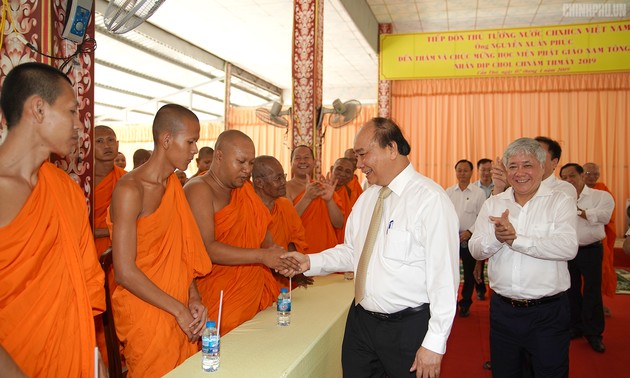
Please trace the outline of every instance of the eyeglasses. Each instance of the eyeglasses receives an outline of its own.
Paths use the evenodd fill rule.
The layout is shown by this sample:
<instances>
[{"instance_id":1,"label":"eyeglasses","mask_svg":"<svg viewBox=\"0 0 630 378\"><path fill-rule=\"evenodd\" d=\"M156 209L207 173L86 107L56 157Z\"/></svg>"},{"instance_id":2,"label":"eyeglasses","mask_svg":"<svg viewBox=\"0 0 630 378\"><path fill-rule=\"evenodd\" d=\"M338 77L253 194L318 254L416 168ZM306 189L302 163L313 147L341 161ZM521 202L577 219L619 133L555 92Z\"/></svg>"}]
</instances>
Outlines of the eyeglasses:
<instances>
[{"instance_id":1,"label":"eyeglasses","mask_svg":"<svg viewBox=\"0 0 630 378\"><path fill-rule=\"evenodd\" d=\"M598 172L588 172L588 171L584 173L588 176L598 176L601 174Z\"/></svg>"}]
</instances>

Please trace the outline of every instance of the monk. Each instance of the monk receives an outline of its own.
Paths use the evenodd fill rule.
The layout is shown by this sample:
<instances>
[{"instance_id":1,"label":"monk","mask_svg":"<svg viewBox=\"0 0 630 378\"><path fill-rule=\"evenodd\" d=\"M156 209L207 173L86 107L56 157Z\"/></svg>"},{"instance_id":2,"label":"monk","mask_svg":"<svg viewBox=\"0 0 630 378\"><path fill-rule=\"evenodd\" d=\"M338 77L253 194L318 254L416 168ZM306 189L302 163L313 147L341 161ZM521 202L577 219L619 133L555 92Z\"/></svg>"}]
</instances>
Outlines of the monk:
<instances>
[{"instance_id":1,"label":"monk","mask_svg":"<svg viewBox=\"0 0 630 378\"><path fill-rule=\"evenodd\" d=\"M183 187L187 181L188 179L186 173L183 171L178 169L178 170L175 171L176 177L177 175L178 180L182 186Z\"/></svg>"},{"instance_id":2,"label":"monk","mask_svg":"<svg viewBox=\"0 0 630 378\"><path fill-rule=\"evenodd\" d=\"M338 158L333 166L332 173L333 178L337 181L335 192L339 197L341 199L342 205L341 209L344 216L344 223L343 227L339 229L335 229L339 244L344 242L345 225L354 204L362 192L360 185L354 188L354 190L349 187L354 177L354 169L355 167L353 161L347 158Z\"/></svg>"},{"instance_id":3,"label":"monk","mask_svg":"<svg viewBox=\"0 0 630 378\"><path fill-rule=\"evenodd\" d=\"M617 281L617 276L614 267L614 247L617 236L616 231L616 212L614 208L609 222L604 227L606 237L602 240L603 248L602 273L602 294L610 297L614 297L616 293ZM584 182L589 188L605 191L613 195L609 188L602 182L598 181L600 176L600 169L597 164L590 162L583 165L585 176ZM611 312L609 308L604 305L604 311L605 315L610 316Z\"/></svg>"},{"instance_id":4,"label":"monk","mask_svg":"<svg viewBox=\"0 0 630 378\"><path fill-rule=\"evenodd\" d=\"M133 157L134 170L139 167L147 161L150 157L152 153L148 150L144 149L139 149L134 152Z\"/></svg>"},{"instance_id":5,"label":"monk","mask_svg":"<svg viewBox=\"0 0 630 378\"><path fill-rule=\"evenodd\" d=\"M118 154L119 143L117 139L114 130L107 126L100 125L94 128L94 154L95 158L94 171L94 183L95 187L94 196L94 235L97 254L98 258L105 250L111 246L111 241L108 227L106 221L107 211L110 205L112 193L117 182L127 171L115 165L114 161Z\"/></svg>"},{"instance_id":6,"label":"monk","mask_svg":"<svg viewBox=\"0 0 630 378\"><path fill-rule=\"evenodd\" d=\"M123 169L127 168L126 167L126 159L125 155L121 152L118 152L118 153L114 161L114 164L119 167Z\"/></svg>"},{"instance_id":7,"label":"monk","mask_svg":"<svg viewBox=\"0 0 630 378\"><path fill-rule=\"evenodd\" d=\"M198 287L211 319L218 319L220 292L223 291L223 304L221 318L221 335L226 334L239 325L255 316L258 312L270 306L276 299L279 293L279 287L270 270L285 271L288 264L293 264L294 269L298 267L294 262L285 263L280 257L285 250L275 245L267 229L271 218L268 210L259 199L248 179L251 174L255 153L254 144L248 136L238 130L227 130L220 134L215 145L214 157L209 169L205 174L189 180L184 189L202 236L206 250L215 265L211 273L198 281Z\"/></svg>"},{"instance_id":8,"label":"monk","mask_svg":"<svg viewBox=\"0 0 630 378\"><path fill-rule=\"evenodd\" d=\"M341 199L335 193L336 184L329 174L327 179L322 176L318 181L312 181L311 177L315 164L313 152L309 147L301 145L293 149L291 157L293 178L286 183L287 198L292 201L302 220L306 233L306 240L309 247L309 253L316 253L337 245L338 241L335 229L341 229L344 224L344 215L341 209L342 205Z\"/></svg>"},{"instance_id":9,"label":"monk","mask_svg":"<svg viewBox=\"0 0 630 378\"><path fill-rule=\"evenodd\" d=\"M190 178L196 177L204 173L208 170L213 159L214 151L211 147L205 146L199 150L198 156L195 160L198 168L197 172Z\"/></svg>"},{"instance_id":10,"label":"monk","mask_svg":"<svg viewBox=\"0 0 630 378\"><path fill-rule=\"evenodd\" d=\"M305 240L305 232L300 218L292 203L286 197L286 175L280 162L274 156L262 155L255 158L252 173L253 185L256 193L271 214L271 222L268 229L271 234L274 243L289 251L298 251L302 253L308 253L308 246ZM296 287L301 285L305 286L313 282L312 278L300 274L293 277L292 283ZM288 284L288 280L283 276L276 275L276 280L285 288Z\"/></svg>"},{"instance_id":11,"label":"monk","mask_svg":"<svg viewBox=\"0 0 630 378\"><path fill-rule=\"evenodd\" d=\"M162 376L198 351L197 343L207 319L207 310L203 305L194 280L211 272L211 264L180 183L174 173L175 168L185 170L197 151L196 142L199 138L200 124L194 113L180 105L166 104L158 110L153 123L154 152L148 161L120 179L113 193L108 222L112 236L114 273L118 285L111 297L117 333L123 347L123 352L128 369L128 377L141 376Z\"/></svg>"},{"instance_id":12,"label":"monk","mask_svg":"<svg viewBox=\"0 0 630 378\"><path fill-rule=\"evenodd\" d=\"M94 316L105 310L104 275L97 260L85 197L79 186L66 173L47 161L52 153L65 157L77 147L82 126L79 117L78 103L71 82L63 73L48 65L32 62L15 66L5 78L0 96L1 105L8 129L7 137L0 147L0 296L0 376L29 376L90 377L94 375L94 352L95 344ZM101 364L102 373L106 374L106 368Z\"/></svg>"}]
</instances>

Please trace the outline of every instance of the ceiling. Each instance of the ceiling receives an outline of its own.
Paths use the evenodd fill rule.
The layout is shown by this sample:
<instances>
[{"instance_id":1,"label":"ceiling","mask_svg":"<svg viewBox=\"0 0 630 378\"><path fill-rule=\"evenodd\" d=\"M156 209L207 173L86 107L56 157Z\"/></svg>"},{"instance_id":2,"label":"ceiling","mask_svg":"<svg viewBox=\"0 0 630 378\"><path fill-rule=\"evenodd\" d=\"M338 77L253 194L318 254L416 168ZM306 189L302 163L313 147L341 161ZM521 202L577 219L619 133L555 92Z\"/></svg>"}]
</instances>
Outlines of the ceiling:
<instances>
[{"instance_id":1,"label":"ceiling","mask_svg":"<svg viewBox=\"0 0 630 378\"><path fill-rule=\"evenodd\" d=\"M133 31L120 35L109 34L103 23L103 17L108 3L104 0L96 0L96 15L95 114L97 123L150 123L156 110L165 102L174 102L192 108L202 121L222 121L224 110L224 72L226 63L233 65L232 75L231 104L238 106L269 106L274 100L289 106L292 97L291 64L293 12L293 0L167 0L149 20ZM324 0L323 103L328 106L336 97L342 100L357 99L364 103L376 103L378 72L377 23L392 23L394 33L411 33L506 28L610 21L630 18L630 0L509 0ZM580 7L587 17L575 17L576 7ZM615 17L594 17L600 3L600 15Z\"/></svg>"}]
</instances>

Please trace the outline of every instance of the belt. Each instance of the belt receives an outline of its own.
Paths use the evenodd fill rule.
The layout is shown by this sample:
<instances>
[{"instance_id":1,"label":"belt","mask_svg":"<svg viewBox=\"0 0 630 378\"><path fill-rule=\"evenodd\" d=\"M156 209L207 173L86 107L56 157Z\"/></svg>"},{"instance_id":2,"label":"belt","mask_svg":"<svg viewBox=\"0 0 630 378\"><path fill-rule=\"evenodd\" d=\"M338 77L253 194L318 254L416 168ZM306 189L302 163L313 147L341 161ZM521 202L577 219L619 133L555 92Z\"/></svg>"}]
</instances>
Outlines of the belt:
<instances>
[{"instance_id":1,"label":"belt","mask_svg":"<svg viewBox=\"0 0 630 378\"><path fill-rule=\"evenodd\" d=\"M365 309L360 305L356 306L360 309L376 319L388 321L395 320L401 320L411 315L416 314L428 309L429 307L428 303L424 303L419 306L412 308L408 308L395 313L387 314L389 313L382 313L369 311Z\"/></svg>"},{"instance_id":2,"label":"belt","mask_svg":"<svg viewBox=\"0 0 630 378\"><path fill-rule=\"evenodd\" d=\"M594 248L602 245L602 243L601 241L597 241L588 245L580 246L578 247L581 249Z\"/></svg>"},{"instance_id":3,"label":"belt","mask_svg":"<svg viewBox=\"0 0 630 378\"><path fill-rule=\"evenodd\" d=\"M514 299L506 297L500 295L495 292L494 295L496 295L503 301L509 304L514 308L532 307L534 306L552 302L556 301L566 295L566 292L562 292L554 295L540 298L536 299Z\"/></svg>"}]
</instances>

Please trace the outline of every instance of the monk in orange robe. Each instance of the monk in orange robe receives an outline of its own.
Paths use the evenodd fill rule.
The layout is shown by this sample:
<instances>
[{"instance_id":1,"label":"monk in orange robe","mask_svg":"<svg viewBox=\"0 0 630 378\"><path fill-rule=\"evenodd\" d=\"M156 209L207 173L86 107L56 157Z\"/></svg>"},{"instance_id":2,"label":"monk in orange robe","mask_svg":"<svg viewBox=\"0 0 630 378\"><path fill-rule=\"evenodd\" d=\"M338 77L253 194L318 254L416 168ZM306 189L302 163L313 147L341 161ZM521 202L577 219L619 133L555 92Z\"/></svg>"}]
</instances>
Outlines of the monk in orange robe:
<instances>
[{"instance_id":1,"label":"monk in orange robe","mask_svg":"<svg viewBox=\"0 0 630 378\"><path fill-rule=\"evenodd\" d=\"M128 377L141 376L162 376L180 364L198 350L197 342L207 319L207 309L203 306L194 280L209 273L212 266L181 186L174 172L176 168L184 170L197 152L196 142L199 138L200 124L194 113L180 105L168 104L159 109L153 123L155 149L148 161L121 178L113 193L108 222L112 236L114 274L118 285L112 295L112 304L117 334L123 346L123 352L128 369Z\"/></svg>"},{"instance_id":2,"label":"monk in orange robe","mask_svg":"<svg viewBox=\"0 0 630 378\"><path fill-rule=\"evenodd\" d=\"M611 297L615 296L617 284L617 276L614 267L614 245L617 237L615 220L616 216L616 212L614 208L612 214L610 221L604 226L606 237L602 240L603 248L602 273L602 294ZM600 174L599 166L594 163L587 163L583 166L585 173L585 184L594 189L606 191L612 195L612 193L604 183L598 181ZM610 309L605 308L608 312L610 316Z\"/></svg>"},{"instance_id":3,"label":"monk in orange robe","mask_svg":"<svg viewBox=\"0 0 630 378\"><path fill-rule=\"evenodd\" d=\"M205 146L200 149L199 150L198 156L195 160L198 168L197 172L190 178L196 177L208 171L208 170L213 159L214 149L207 146Z\"/></svg>"},{"instance_id":4,"label":"monk in orange robe","mask_svg":"<svg viewBox=\"0 0 630 378\"><path fill-rule=\"evenodd\" d=\"M364 190L361 184L357 175L353 173L353 177L347 185L351 192L351 201L353 205ZM352 162L353 166L353 172L355 172L357 163L357 157L353 149L349 147L344 153L344 157Z\"/></svg>"},{"instance_id":5,"label":"monk in orange robe","mask_svg":"<svg viewBox=\"0 0 630 378\"><path fill-rule=\"evenodd\" d=\"M9 132L0 149L0 376L35 376L84 377L93 376L95 339L94 316L105 310L104 275L97 260L84 196L80 188L66 173L46 161L52 152L64 157L76 149L82 124L78 116L78 103L70 81L65 75L53 67L33 62L16 66L5 78L0 96L3 111Z\"/></svg>"},{"instance_id":6,"label":"monk in orange robe","mask_svg":"<svg viewBox=\"0 0 630 378\"><path fill-rule=\"evenodd\" d=\"M359 196L362 192L360 185L352 189L350 185L354 177L354 169L355 167L353 161L347 158L340 158L335 161L332 172L333 178L337 180L337 183L335 193L338 195L342 202L342 210L344 217L344 226L340 229L336 229L337 238L339 243L344 243L345 226L353 206Z\"/></svg>"},{"instance_id":7,"label":"monk in orange robe","mask_svg":"<svg viewBox=\"0 0 630 378\"><path fill-rule=\"evenodd\" d=\"M335 192L336 183L329 174L327 178L321 177L318 182L310 179L315 164L313 152L308 146L298 146L292 152L291 158L293 178L286 183L287 198L292 201L301 219L306 232L306 240L309 247L309 253L317 253L334 246L338 244L336 229L343 229L344 222L343 205L341 200Z\"/></svg>"},{"instance_id":8,"label":"monk in orange robe","mask_svg":"<svg viewBox=\"0 0 630 378\"><path fill-rule=\"evenodd\" d=\"M280 258L284 250L274 245L270 234L267 230L271 216L256 194L249 180L255 155L254 144L248 136L237 130L227 130L220 134L216 141L214 157L208 172L198 177L189 180L184 189L204 241L205 247L214 264L211 274L198 281L199 291L212 319L218 319L220 292L223 291L223 301L220 334L224 335L242 323L254 317L256 313L270 306L276 299L279 293L279 286L273 277L270 269L277 271L287 271L287 267L300 268L293 260L288 261Z\"/></svg>"},{"instance_id":9,"label":"monk in orange robe","mask_svg":"<svg viewBox=\"0 0 630 378\"><path fill-rule=\"evenodd\" d=\"M256 158L254 162L252 174L253 185L256 193L270 213L271 219L268 229L271 234L274 243L289 251L297 251L308 254L308 246L305 240L305 231L300 218L292 203L286 197L286 175L280 162L272 156L263 155ZM300 286L306 286L313 283L313 279L298 273L292 280L293 288ZM288 287L289 281L286 277L279 275L274 276L282 287Z\"/></svg>"},{"instance_id":10,"label":"monk in orange robe","mask_svg":"<svg viewBox=\"0 0 630 378\"><path fill-rule=\"evenodd\" d=\"M99 125L94 128L94 155L95 159L94 170L94 183L95 187L94 194L94 240L96 248L97 257L100 257L111 245L111 241L106 219L108 209L110 205L112 193L119 178L127 172L114 164L118 154L119 143L116 137L114 130L107 126ZM107 364L108 360L104 330L102 319L99 315L95 320L97 344L102 355L104 363ZM115 288L115 283L113 274L109 274L109 287L111 293Z\"/></svg>"}]
</instances>

